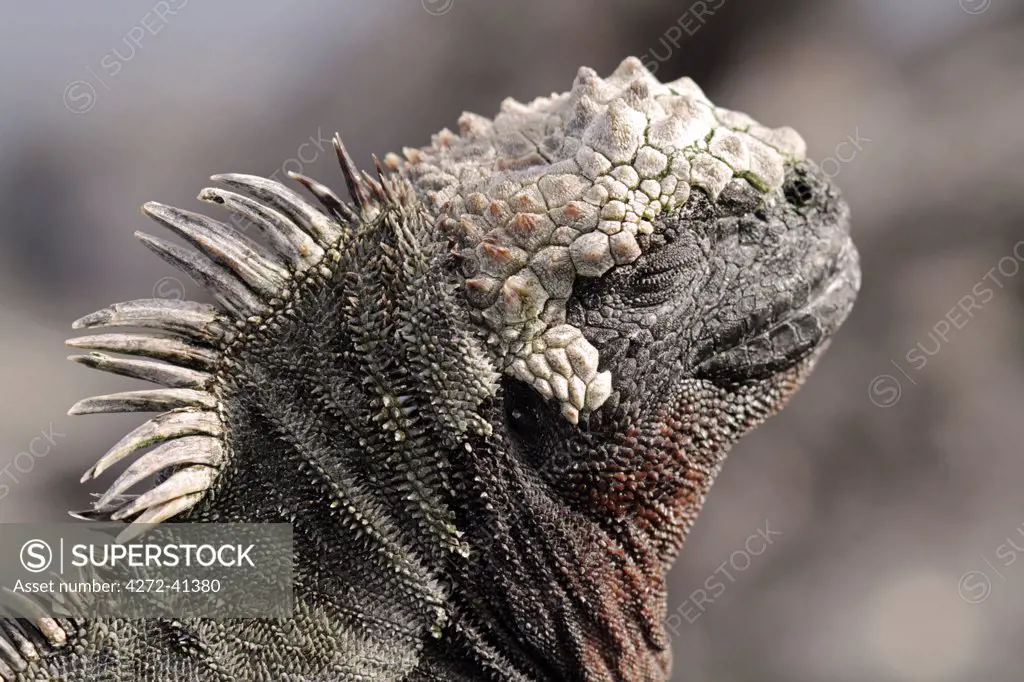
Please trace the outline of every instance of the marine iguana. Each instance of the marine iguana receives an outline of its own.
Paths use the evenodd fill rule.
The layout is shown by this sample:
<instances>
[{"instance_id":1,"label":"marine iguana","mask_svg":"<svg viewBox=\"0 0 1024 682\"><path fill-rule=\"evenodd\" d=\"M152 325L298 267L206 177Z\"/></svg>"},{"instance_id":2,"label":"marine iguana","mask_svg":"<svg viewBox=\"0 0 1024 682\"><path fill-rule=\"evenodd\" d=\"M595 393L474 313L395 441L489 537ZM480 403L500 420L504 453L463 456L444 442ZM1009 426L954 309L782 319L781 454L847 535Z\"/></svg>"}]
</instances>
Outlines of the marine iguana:
<instances>
[{"instance_id":1,"label":"marine iguana","mask_svg":"<svg viewBox=\"0 0 1024 682\"><path fill-rule=\"evenodd\" d=\"M70 413L159 412L103 455L82 480L98 478L119 460L135 460L90 510L93 517L139 522L290 522L295 532L295 616L286 620L152 620L40 618L2 621L0 678L21 680L156 680L655 681L670 678L665 578L732 443L780 408L807 375L854 303L860 277L845 204L791 128L768 129L741 113L714 106L690 78L662 84L633 57L605 79L581 67L570 91L522 104L507 98L494 120L467 113L425 147L386 156L373 175L358 171L338 138L334 141L350 197L347 202L315 180L291 173L320 206L278 182L249 175L219 175L198 197L249 221L259 237L199 214L149 202L142 210L195 248L138 233L143 244L208 287L218 304L144 299L114 305L75 321L76 330L129 325L143 332L93 334L68 343L94 352L72 358L90 367L156 382L161 388L88 398ZM125 493L147 479L153 486L136 497Z\"/></svg>"}]
</instances>

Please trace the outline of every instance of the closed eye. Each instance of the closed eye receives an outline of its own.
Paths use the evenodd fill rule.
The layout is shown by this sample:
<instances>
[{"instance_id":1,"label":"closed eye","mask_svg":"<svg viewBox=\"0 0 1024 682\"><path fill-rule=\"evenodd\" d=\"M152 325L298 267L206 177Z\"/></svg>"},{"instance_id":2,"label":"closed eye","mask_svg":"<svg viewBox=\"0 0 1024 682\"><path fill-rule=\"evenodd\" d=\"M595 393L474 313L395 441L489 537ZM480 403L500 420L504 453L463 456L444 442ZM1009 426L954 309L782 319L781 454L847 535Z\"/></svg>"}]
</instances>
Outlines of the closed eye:
<instances>
[{"instance_id":1,"label":"closed eye","mask_svg":"<svg viewBox=\"0 0 1024 682\"><path fill-rule=\"evenodd\" d=\"M696 271L693 245L677 242L669 244L642 256L636 261L628 272L623 288L629 294L642 296L648 304L667 300L688 279L692 279ZM650 300L650 294L656 294L657 301Z\"/></svg>"}]
</instances>

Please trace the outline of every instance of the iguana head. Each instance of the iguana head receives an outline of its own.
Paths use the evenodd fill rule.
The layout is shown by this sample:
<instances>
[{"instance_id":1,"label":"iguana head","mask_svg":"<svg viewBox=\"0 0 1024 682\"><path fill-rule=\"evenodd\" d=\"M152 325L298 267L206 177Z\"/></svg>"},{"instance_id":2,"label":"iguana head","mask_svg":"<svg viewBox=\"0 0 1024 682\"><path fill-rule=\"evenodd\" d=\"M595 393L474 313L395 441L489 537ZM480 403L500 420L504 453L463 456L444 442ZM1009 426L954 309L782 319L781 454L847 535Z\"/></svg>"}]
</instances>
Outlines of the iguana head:
<instances>
[{"instance_id":1,"label":"iguana head","mask_svg":"<svg viewBox=\"0 0 1024 682\"><path fill-rule=\"evenodd\" d=\"M393 155L387 160L410 175L439 226L458 243L466 303L473 319L484 331L499 367L557 405L571 423L611 402L617 404L642 373L671 371L675 376L759 379L792 366L818 346L841 322L856 295L856 255L849 240L845 209L823 179L803 162L806 145L791 128L767 129L746 115L714 106L690 78L662 84L637 59L626 59L607 80L584 66L568 92L537 99L527 105L506 99L494 121L468 113L459 119L460 135L442 130L425 149L406 150L404 163ZM640 349L662 355L658 363L623 363Z\"/></svg>"},{"instance_id":2,"label":"iguana head","mask_svg":"<svg viewBox=\"0 0 1024 682\"><path fill-rule=\"evenodd\" d=\"M582 68L569 92L523 105L507 99L494 120L465 113L458 134L442 130L430 146L387 157L375 177L359 172L336 139L350 202L310 178L293 174L320 206L279 183L248 175L213 176L227 188L207 188L198 196L256 227L251 233L201 215L152 203L142 210L195 248L140 234L142 243L210 289L217 305L151 299L118 304L78 320L75 327L142 326L141 333L100 334L72 340L70 345L100 351L75 358L92 367L153 381L164 387L83 400L71 412L160 411L121 441L84 476L92 479L127 457L134 461L97 502L90 515L131 520L126 536L163 519L289 521L296 525L299 594L314 588L377 620L361 631L367 640L411 647L402 665L472 653L480 670L514 669L560 680L581 666L606 667L627 680L666 669L663 570L674 557L730 444L782 406L848 313L859 285L858 259L848 235L847 210L834 187L804 156L804 144L795 131L763 127L744 115L714 106L688 78L663 85L635 59L628 59L606 80ZM424 633L449 634L447 653L424 643ZM153 475L154 485L137 497L126 495ZM519 595L498 604L493 591Z\"/></svg>"}]
</instances>

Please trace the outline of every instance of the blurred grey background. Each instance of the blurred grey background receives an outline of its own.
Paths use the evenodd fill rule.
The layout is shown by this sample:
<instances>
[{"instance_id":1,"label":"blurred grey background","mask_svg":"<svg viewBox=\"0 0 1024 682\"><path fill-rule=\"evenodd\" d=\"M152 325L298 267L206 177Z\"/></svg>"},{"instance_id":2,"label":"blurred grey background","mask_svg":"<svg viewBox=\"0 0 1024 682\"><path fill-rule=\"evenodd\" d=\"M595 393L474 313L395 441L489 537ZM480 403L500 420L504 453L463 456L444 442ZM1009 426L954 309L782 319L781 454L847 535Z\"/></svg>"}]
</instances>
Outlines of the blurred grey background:
<instances>
[{"instance_id":1,"label":"blurred grey background","mask_svg":"<svg viewBox=\"0 0 1024 682\"><path fill-rule=\"evenodd\" d=\"M788 409L736 446L671 576L670 623L676 655L674 681L1019 681L1024 619L1024 506L1024 354L1024 58L1024 7L1010 0L709 0L698 2L547 0L393 0L281 3L248 0L76 3L38 0L0 5L0 491L0 522L59 518L88 500L78 474L139 419L103 416L69 419L65 410L78 397L127 389L131 382L66 363L70 320L115 301L154 296L201 298L199 287L143 250L130 235L147 224L137 207L150 198L191 209L211 173L230 171L284 176L283 168L338 182L334 157L320 149L337 129L360 162L405 145L420 146L465 109L492 116L506 94L524 100L568 88L581 63L608 74L626 54L639 55L663 80L692 75L718 105L745 111L767 125L793 125L850 201L864 270L862 297L814 376ZM744 548L759 531L772 540L758 556Z\"/></svg>"}]
</instances>

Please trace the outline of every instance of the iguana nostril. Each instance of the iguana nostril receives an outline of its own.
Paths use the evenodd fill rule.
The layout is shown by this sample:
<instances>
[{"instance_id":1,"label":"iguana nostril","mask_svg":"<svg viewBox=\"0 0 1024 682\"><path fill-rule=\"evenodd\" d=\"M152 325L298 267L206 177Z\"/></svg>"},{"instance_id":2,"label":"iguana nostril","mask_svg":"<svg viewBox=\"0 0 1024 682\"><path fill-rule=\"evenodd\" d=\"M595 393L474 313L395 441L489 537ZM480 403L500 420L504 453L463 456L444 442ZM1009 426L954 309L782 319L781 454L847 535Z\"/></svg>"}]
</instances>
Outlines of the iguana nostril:
<instances>
[{"instance_id":1,"label":"iguana nostril","mask_svg":"<svg viewBox=\"0 0 1024 682\"><path fill-rule=\"evenodd\" d=\"M814 191L810 184L805 180L801 178L795 178L792 182L788 183L784 188L785 195L788 202L796 207L801 208L811 203L814 197Z\"/></svg>"}]
</instances>

